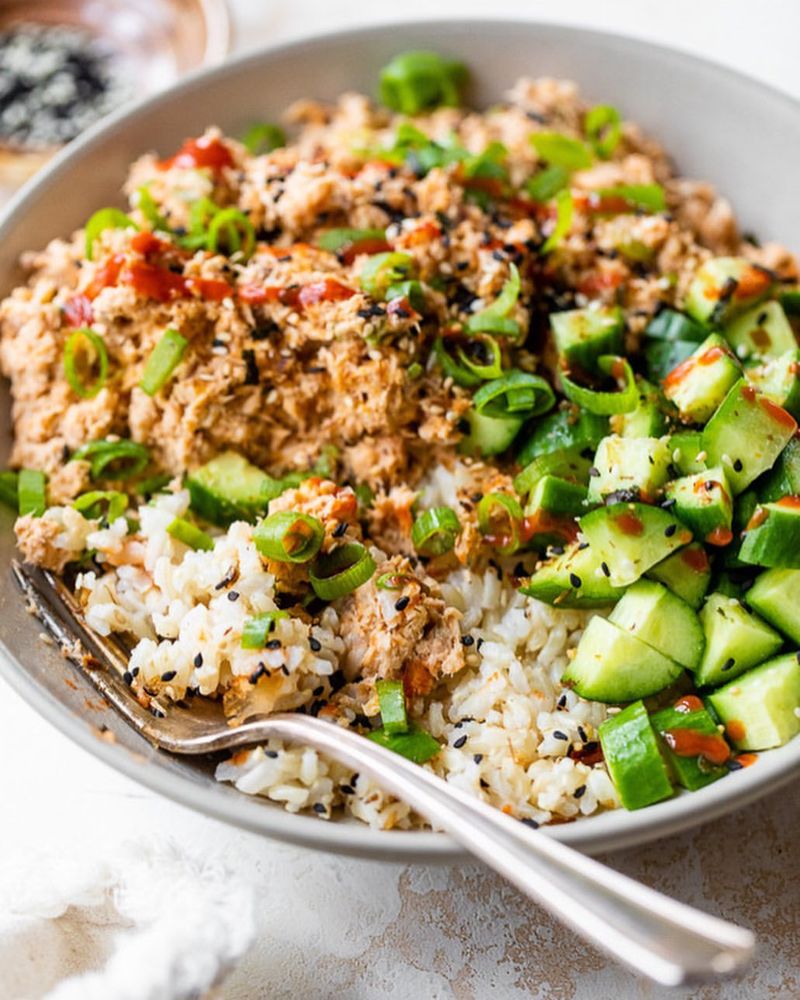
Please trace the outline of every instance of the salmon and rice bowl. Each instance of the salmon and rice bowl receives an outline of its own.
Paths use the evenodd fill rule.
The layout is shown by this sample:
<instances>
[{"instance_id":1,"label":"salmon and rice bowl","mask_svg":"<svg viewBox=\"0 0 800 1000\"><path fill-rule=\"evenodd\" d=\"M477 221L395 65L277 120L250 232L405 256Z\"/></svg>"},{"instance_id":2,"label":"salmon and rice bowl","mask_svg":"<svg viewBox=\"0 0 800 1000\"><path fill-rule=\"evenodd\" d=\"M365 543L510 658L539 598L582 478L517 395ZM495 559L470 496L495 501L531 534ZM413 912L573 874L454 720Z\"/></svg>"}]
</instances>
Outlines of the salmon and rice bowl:
<instances>
[{"instance_id":1,"label":"salmon and rice bowl","mask_svg":"<svg viewBox=\"0 0 800 1000\"><path fill-rule=\"evenodd\" d=\"M130 693L156 714L203 699L218 699L231 723L281 710L309 713L375 740L533 827L621 807L638 808L725 778L800 731L800 628L791 606L800 596L800 378L798 265L786 249L740 233L731 206L708 182L679 176L665 151L613 106L588 104L568 80L521 78L498 104L480 112L459 104L468 69L433 53L399 54L380 75L380 102L349 92L331 103L303 100L237 138L212 126L172 151L142 152L124 186L127 209L99 206L83 229L24 255L27 280L0 304L0 360L12 390L14 445L0 494L15 510L20 557L61 577L73 591L92 630L126 644ZM326 820L346 813L380 829L421 827L424 821L367 779L309 749L272 740L217 763L217 780Z\"/></svg>"}]
</instances>

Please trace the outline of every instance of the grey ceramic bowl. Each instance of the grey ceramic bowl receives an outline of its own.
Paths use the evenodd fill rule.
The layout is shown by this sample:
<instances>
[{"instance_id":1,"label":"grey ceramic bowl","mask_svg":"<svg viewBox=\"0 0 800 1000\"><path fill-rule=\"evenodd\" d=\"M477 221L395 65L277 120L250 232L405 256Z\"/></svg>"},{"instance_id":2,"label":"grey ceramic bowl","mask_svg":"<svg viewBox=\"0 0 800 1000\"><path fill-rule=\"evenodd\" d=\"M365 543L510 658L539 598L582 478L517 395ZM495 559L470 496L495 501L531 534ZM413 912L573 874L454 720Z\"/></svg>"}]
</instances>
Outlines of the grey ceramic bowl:
<instances>
[{"instance_id":1,"label":"grey ceramic bowl","mask_svg":"<svg viewBox=\"0 0 800 1000\"><path fill-rule=\"evenodd\" d=\"M692 57L622 37L534 23L468 21L419 23L353 30L270 49L195 75L168 91L113 118L70 147L16 197L0 223L0 293L5 294L19 278L18 255L80 225L96 207L116 202L130 161L151 148L165 154L212 122L235 135L253 121L275 118L290 101L305 96L329 99L349 88L373 93L380 67L394 54L407 48L432 48L465 61L473 73L471 101L480 107L493 102L522 74L575 78L592 101L614 103L668 146L684 174L712 180L735 204L744 228L798 247L800 200L796 196L796 164L800 158L800 107L789 98L734 73ZM40 625L27 614L6 569L0 573L0 670L13 687L66 735L120 771L172 799L255 832L323 850L390 859L451 859L460 852L446 836L428 832L376 832L354 822L324 822L312 817L291 815L266 800L250 798L212 780L213 762L200 763L155 752L124 725L110 709L98 708L92 687L52 649L39 642ZM800 771L800 737L786 747L763 755L755 766L735 773L707 788L634 813L620 811L553 828L547 833L588 852L616 849L671 834L746 804L791 778ZM0 567L7 567L13 553L11 517L3 512L0 523ZM115 743L99 739L100 724L113 732ZM0 402L7 439L8 394Z\"/></svg>"}]
</instances>

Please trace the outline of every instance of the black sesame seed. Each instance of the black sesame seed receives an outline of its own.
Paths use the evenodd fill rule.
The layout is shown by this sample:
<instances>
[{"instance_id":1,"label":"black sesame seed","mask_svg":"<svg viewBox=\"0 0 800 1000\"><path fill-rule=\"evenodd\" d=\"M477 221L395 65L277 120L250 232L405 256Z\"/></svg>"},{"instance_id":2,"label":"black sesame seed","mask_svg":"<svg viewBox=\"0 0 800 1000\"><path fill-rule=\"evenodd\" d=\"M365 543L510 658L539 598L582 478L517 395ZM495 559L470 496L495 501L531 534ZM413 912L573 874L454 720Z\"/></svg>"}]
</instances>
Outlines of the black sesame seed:
<instances>
[{"instance_id":1,"label":"black sesame seed","mask_svg":"<svg viewBox=\"0 0 800 1000\"><path fill-rule=\"evenodd\" d=\"M408 606L410 602L410 596L404 595L396 601L394 607L396 611L401 612L405 610Z\"/></svg>"},{"instance_id":2,"label":"black sesame seed","mask_svg":"<svg viewBox=\"0 0 800 1000\"><path fill-rule=\"evenodd\" d=\"M482 646L484 642L484 638L479 638L477 642L476 649L478 651L480 651ZM800 658L800 653L798 655Z\"/></svg>"},{"instance_id":3,"label":"black sesame seed","mask_svg":"<svg viewBox=\"0 0 800 1000\"><path fill-rule=\"evenodd\" d=\"M126 671L123 675L123 680L126 685L130 686L133 681L133 676L130 671Z\"/></svg>"},{"instance_id":4,"label":"black sesame seed","mask_svg":"<svg viewBox=\"0 0 800 1000\"><path fill-rule=\"evenodd\" d=\"M585 549L589 548L589 542L581 542L578 546L578 550L581 551L585 550Z\"/></svg>"},{"instance_id":5,"label":"black sesame seed","mask_svg":"<svg viewBox=\"0 0 800 1000\"><path fill-rule=\"evenodd\" d=\"M538 822L531 818L521 818L521 823L533 829L537 829L541 826Z\"/></svg>"},{"instance_id":6,"label":"black sesame seed","mask_svg":"<svg viewBox=\"0 0 800 1000\"><path fill-rule=\"evenodd\" d=\"M461 641L463 645L468 647L473 645L475 640L472 635L467 634L467 635L462 636Z\"/></svg>"},{"instance_id":7,"label":"black sesame seed","mask_svg":"<svg viewBox=\"0 0 800 1000\"><path fill-rule=\"evenodd\" d=\"M324 692L324 686L321 685L317 687L312 691L312 697L320 697Z\"/></svg>"},{"instance_id":8,"label":"black sesame seed","mask_svg":"<svg viewBox=\"0 0 800 1000\"><path fill-rule=\"evenodd\" d=\"M325 814L327 811L326 807L322 802L318 802L313 804L313 810L318 814Z\"/></svg>"},{"instance_id":9,"label":"black sesame seed","mask_svg":"<svg viewBox=\"0 0 800 1000\"><path fill-rule=\"evenodd\" d=\"M569 739L568 735L562 731L558 730L554 730L552 734L554 738L563 741L568 741Z\"/></svg>"},{"instance_id":10,"label":"black sesame seed","mask_svg":"<svg viewBox=\"0 0 800 1000\"><path fill-rule=\"evenodd\" d=\"M743 469L743 464L741 460L737 458L733 463L733 467L736 472L741 472Z\"/></svg>"},{"instance_id":11,"label":"black sesame seed","mask_svg":"<svg viewBox=\"0 0 800 1000\"><path fill-rule=\"evenodd\" d=\"M561 709L565 708L567 702L567 698L566 694L562 694L559 698L557 702L557 709Z\"/></svg>"},{"instance_id":12,"label":"black sesame seed","mask_svg":"<svg viewBox=\"0 0 800 1000\"><path fill-rule=\"evenodd\" d=\"M229 601L234 602L238 600L240 596L238 592L234 591L230 591L227 596Z\"/></svg>"},{"instance_id":13,"label":"black sesame seed","mask_svg":"<svg viewBox=\"0 0 800 1000\"><path fill-rule=\"evenodd\" d=\"M172 680L176 677L177 672L175 670L171 670L166 672L161 675L161 682L168 682Z\"/></svg>"},{"instance_id":14,"label":"black sesame seed","mask_svg":"<svg viewBox=\"0 0 800 1000\"><path fill-rule=\"evenodd\" d=\"M571 586L575 589L581 588L582 584L582 580L578 575L574 573L570 573L569 578Z\"/></svg>"},{"instance_id":15,"label":"black sesame seed","mask_svg":"<svg viewBox=\"0 0 800 1000\"><path fill-rule=\"evenodd\" d=\"M456 739L452 746L457 749L462 748L465 744L467 740L467 735L465 734Z\"/></svg>"},{"instance_id":16,"label":"black sesame seed","mask_svg":"<svg viewBox=\"0 0 800 1000\"><path fill-rule=\"evenodd\" d=\"M585 794L586 790L586 785L582 785L575 789L573 794L574 798L579 799Z\"/></svg>"},{"instance_id":17,"label":"black sesame seed","mask_svg":"<svg viewBox=\"0 0 800 1000\"><path fill-rule=\"evenodd\" d=\"M610 570L606 562L602 560L601 565L601 569L603 573L607 578L610 577Z\"/></svg>"},{"instance_id":18,"label":"black sesame seed","mask_svg":"<svg viewBox=\"0 0 800 1000\"><path fill-rule=\"evenodd\" d=\"M584 743L587 741L587 734L582 726L578 726L578 735L581 741Z\"/></svg>"},{"instance_id":19,"label":"black sesame seed","mask_svg":"<svg viewBox=\"0 0 800 1000\"><path fill-rule=\"evenodd\" d=\"M735 663L735 658L729 657L722 666L721 669L722 673L727 671L734 667Z\"/></svg>"},{"instance_id":20,"label":"black sesame seed","mask_svg":"<svg viewBox=\"0 0 800 1000\"><path fill-rule=\"evenodd\" d=\"M343 522L345 521L339 523L332 533L332 536L337 539L342 537L346 532L348 527L347 522Z\"/></svg>"},{"instance_id":21,"label":"black sesame seed","mask_svg":"<svg viewBox=\"0 0 800 1000\"><path fill-rule=\"evenodd\" d=\"M592 466L589 470L589 477L600 477L601 473L596 467Z\"/></svg>"},{"instance_id":22,"label":"black sesame seed","mask_svg":"<svg viewBox=\"0 0 800 1000\"><path fill-rule=\"evenodd\" d=\"M198 668L202 667L203 663L203 656L202 652L198 652L194 658L194 667Z\"/></svg>"},{"instance_id":23,"label":"black sesame seed","mask_svg":"<svg viewBox=\"0 0 800 1000\"><path fill-rule=\"evenodd\" d=\"M286 664L282 664L280 668L282 672L283 672L286 677L290 676L290 673Z\"/></svg>"},{"instance_id":24,"label":"black sesame seed","mask_svg":"<svg viewBox=\"0 0 800 1000\"><path fill-rule=\"evenodd\" d=\"M310 649L314 652L318 652L322 649L321 643L313 636L309 638L309 645Z\"/></svg>"},{"instance_id":25,"label":"black sesame seed","mask_svg":"<svg viewBox=\"0 0 800 1000\"><path fill-rule=\"evenodd\" d=\"M270 649L276 649L280 648L282 644L280 639L275 638L268 640L265 644L265 648Z\"/></svg>"},{"instance_id":26,"label":"black sesame seed","mask_svg":"<svg viewBox=\"0 0 800 1000\"><path fill-rule=\"evenodd\" d=\"M482 762L484 754L480 753L475 753L473 756L473 760L475 764L479 764Z\"/></svg>"},{"instance_id":27,"label":"black sesame seed","mask_svg":"<svg viewBox=\"0 0 800 1000\"><path fill-rule=\"evenodd\" d=\"M140 672L140 668L139 667L135 667L131 672L133 677L136 678Z\"/></svg>"},{"instance_id":28,"label":"black sesame seed","mask_svg":"<svg viewBox=\"0 0 800 1000\"><path fill-rule=\"evenodd\" d=\"M728 761L726 765L729 771L733 771L737 770L742 769L743 766L741 762L735 759Z\"/></svg>"},{"instance_id":29,"label":"black sesame seed","mask_svg":"<svg viewBox=\"0 0 800 1000\"><path fill-rule=\"evenodd\" d=\"M666 527L663 534L667 537L672 537L676 533L677 529L677 525L671 524Z\"/></svg>"},{"instance_id":30,"label":"black sesame seed","mask_svg":"<svg viewBox=\"0 0 800 1000\"><path fill-rule=\"evenodd\" d=\"M512 575L516 577L521 577L526 575L525 568L522 562L518 562L514 567Z\"/></svg>"},{"instance_id":31,"label":"black sesame seed","mask_svg":"<svg viewBox=\"0 0 800 1000\"><path fill-rule=\"evenodd\" d=\"M490 787L489 783L482 778L481 778L479 782L481 788L485 790L489 788Z\"/></svg>"},{"instance_id":32,"label":"black sesame seed","mask_svg":"<svg viewBox=\"0 0 800 1000\"><path fill-rule=\"evenodd\" d=\"M663 509L669 509L676 504L676 498L669 498L662 501L659 506Z\"/></svg>"},{"instance_id":33,"label":"black sesame seed","mask_svg":"<svg viewBox=\"0 0 800 1000\"><path fill-rule=\"evenodd\" d=\"M340 785L340 792L346 795L350 795L354 794L354 790L352 786L348 784Z\"/></svg>"},{"instance_id":34,"label":"black sesame seed","mask_svg":"<svg viewBox=\"0 0 800 1000\"><path fill-rule=\"evenodd\" d=\"M260 378L258 365L256 359L255 351L249 348L242 351L242 356L245 366L245 376L243 382L244 385L258 385Z\"/></svg>"},{"instance_id":35,"label":"black sesame seed","mask_svg":"<svg viewBox=\"0 0 800 1000\"><path fill-rule=\"evenodd\" d=\"M264 750L266 758L275 759L279 756L278 752L271 749Z\"/></svg>"}]
</instances>

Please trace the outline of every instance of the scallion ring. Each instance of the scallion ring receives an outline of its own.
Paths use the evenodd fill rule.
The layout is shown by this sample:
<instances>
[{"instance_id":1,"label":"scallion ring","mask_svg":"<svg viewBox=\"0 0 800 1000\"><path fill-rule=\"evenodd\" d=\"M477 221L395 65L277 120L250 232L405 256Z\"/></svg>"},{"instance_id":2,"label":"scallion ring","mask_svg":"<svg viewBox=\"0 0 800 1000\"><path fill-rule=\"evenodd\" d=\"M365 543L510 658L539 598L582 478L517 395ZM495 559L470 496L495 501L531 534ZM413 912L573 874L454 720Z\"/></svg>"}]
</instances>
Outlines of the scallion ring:
<instances>
[{"instance_id":1,"label":"scallion ring","mask_svg":"<svg viewBox=\"0 0 800 1000\"><path fill-rule=\"evenodd\" d=\"M504 284L498 297L488 306L479 312L470 316L464 326L469 333L483 332L514 336L520 333L520 325L508 316L516 304L520 294L521 284L519 272L515 264L510 263L510 275Z\"/></svg>"},{"instance_id":2,"label":"scallion ring","mask_svg":"<svg viewBox=\"0 0 800 1000\"><path fill-rule=\"evenodd\" d=\"M483 535L492 538L494 546L501 555L512 555L520 546L520 530L523 519L523 510L518 500L508 494L496 492L483 496L478 504L477 513L479 529Z\"/></svg>"},{"instance_id":3,"label":"scallion ring","mask_svg":"<svg viewBox=\"0 0 800 1000\"><path fill-rule=\"evenodd\" d=\"M522 416L537 416L550 410L555 403L555 394L549 382L540 376L520 371L513 370L482 386L477 390L473 398L473 403L477 412L487 416L500 419Z\"/></svg>"},{"instance_id":4,"label":"scallion ring","mask_svg":"<svg viewBox=\"0 0 800 1000\"><path fill-rule=\"evenodd\" d=\"M18 472L11 470L4 470L0 472L0 501L18 512L19 503L18 496Z\"/></svg>"},{"instance_id":5,"label":"scallion ring","mask_svg":"<svg viewBox=\"0 0 800 1000\"><path fill-rule=\"evenodd\" d=\"M97 520L104 518L110 525L124 514L128 506L128 496L120 491L103 491L97 490L87 492L76 498L72 505L74 509L90 520Z\"/></svg>"},{"instance_id":6,"label":"scallion ring","mask_svg":"<svg viewBox=\"0 0 800 1000\"><path fill-rule=\"evenodd\" d=\"M408 279L411 275L415 260L410 255L400 252L388 251L370 256L366 261L359 276L359 281L363 291L373 298L382 300L390 286L397 283Z\"/></svg>"},{"instance_id":7,"label":"scallion ring","mask_svg":"<svg viewBox=\"0 0 800 1000\"><path fill-rule=\"evenodd\" d=\"M337 253L353 245L367 241L385 241L386 233L384 229L335 228L326 231L317 239L317 246L321 249L333 253Z\"/></svg>"},{"instance_id":8,"label":"scallion ring","mask_svg":"<svg viewBox=\"0 0 800 1000\"><path fill-rule=\"evenodd\" d=\"M389 732L383 727L365 734L367 738L417 764L422 764L438 754L442 750L441 746L431 734L412 724L407 732Z\"/></svg>"},{"instance_id":9,"label":"scallion ring","mask_svg":"<svg viewBox=\"0 0 800 1000\"><path fill-rule=\"evenodd\" d=\"M253 541L259 552L267 558L278 562L305 563L311 560L318 552L324 539L324 526L320 520L303 512L281 511L268 516L258 524L253 533Z\"/></svg>"},{"instance_id":10,"label":"scallion ring","mask_svg":"<svg viewBox=\"0 0 800 1000\"><path fill-rule=\"evenodd\" d=\"M461 525L455 512L449 506L440 506L423 511L417 516L412 527L412 542L416 550L421 554L427 556L439 556L451 550L454 546L461 529Z\"/></svg>"},{"instance_id":11,"label":"scallion ring","mask_svg":"<svg viewBox=\"0 0 800 1000\"><path fill-rule=\"evenodd\" d=\"M266 644L268 635L275 630L277 621L289 618L288 612L283 610L275 610L262 613L246 620L242 629L241 648L246 649L262 649Z\"/></svg>"},{"instance_id":12,"label":"scallion ring","mask_svg":"<svg viewBox=\"0 0 800 1000\"><path fill-rule=\"evenodd\" d=\"M619 383L619 389L615 391L596 390L579 385L563 372L560 376L563 391L568 399L592 413L599 415L610 415L629 412L637 407L639 392L632 369L624 358L608 355L598 357L598 366L601 372L614 378Z\"/></svg>"},{"instance_id":13,"label":"scallion ring","mask_svg":"<svg viewBox=\"0 0 800 1000\"><path fill-rule=\"evenodd\" d=\"M540 479L547 475L553 475L571 482L585 482L588 477L591 466L590 460L584 457L577 448L563 448L544 454L538 455L523 468L513 480L514 489L521 497L532 491Z\"/></svg>"},{"instance_id":14,"label":"scallion ring","mask_svg":"<svg viewBox=\"0 0 800 1000\"><path fill-rule=\"evenodd\" d=\"M556 248L570 232L574 214L574 202L571 191L563 188L556 196L556 220L554 228L542 246L541 253L548 254Z\"/></svg>"},{"instance_id":15,"label":"scallion ring","mask_svg":"<svg viewBox=\"0 0 800 1000\"><path fill-rule=\"evenodd\" d=\"M37 470L23 468L18 473L18 508L20 516L29 514L40 518L46 511L46 476L44 472Z\"/></svg>"},{"instance_id":16,"label":"scallion ring","mask_svg":"<svg viewBox=\"0 0 800 1000\"><path fill-rule=\"evenodd\" d=\"M385 733L403 733L408 731L409 726L406 707L404 689L402 680L381 679L376 682L376 690L378 697L382 724Z\"/></svg>"},{"instance_id":17,"label":"scallion ring","mask_svg":"<svg viewBox=\"0 0 800 1000\"><path fill-rule=\"evenodd\" d=\"M177 517L167 526L166 530L169 535L194 550L207 551L214 550L214 539L204 531L184 518Z\"/></svg>"},{"instance_id":18,"label":"scallion ring","mask_svg":"<svg viewBox=\"0 0 800 1000\"><path fill-rule=\"evenodd\" d=\"M150 461L149 451L144 445L125 439L115 441L105 440L90 442L82 446L71 456L71 460L87 460L90 464L90 475L93 480L103 478L115 480L125 480L134 478L142 473Z\"/></svg>"},{"instance_id":19,"label":"scallion ring","mask_svg":"<svg viewBox=\"0 0 800 1000\"><path fill-rule=\"evenodd\" d=\"M616 149L620 141L622 133L622 121L619 111L614 107L607 105L598 105L589 110L585 117L584 128L588 139L597 156L603 159L609 159Z\"/></svg>"},{"instance_id":20,"label":"scallion ring","mask_svg":"<svg viewBox=\"0 0 800 1000\"><path fill-rule=\"evenodd\" d=\"M283 129L278 125L271 123L256 123L249 128L242 138L242 143L251 154L255 156L264 154L286 145L287 138Z\"/></svg>"},{"instance_id":21,"label":"scallion ring","mask_svg":"<svg viewBox=\"0 0 800 1000\"><path fill-rule=\"evenodd\" d=\"M380 99L388 108L406 115L415 115L422 111L442 105L458 106L460 91L467 78L467 71L463 64L447 60L437 53L425 51L409 51L395 56L382 70L380 76Z\"/></svg>"},{"instance_id":22,"label":"scallion ring","mask_svg":"<svg viewBox=\"0 0 800 1000\"><path fill-rule=\"evenodd\" d=\"M87 260L93 260L93 247L95 242L104 230L115 228L132 228L138 230L137 224L127 214L116 208L109 207L98 210L88 220L85 227L85 253Z\"/></svg>"},{"instance_id":23,"label":"scallion ring","mask_svg":"<svg viewBox=\"0 0 800 1000\"><path fill-rule=\"evenodd\" d=\"M97 333L88 328L79 328L69 335L64 345L63 354L64 374L73 392L82 399L91 399L97 396L105 384L108 372L109 360L104 341ZM93 367L97 373L92 377Z\"/></svg>"},{"instance_id":24,"label":"scallion ring","mask_svg":"<svg viewBox=\"0 0 800 1000\"><path fill-rule=\"evenodd\" d=\"M173 329L167 329L147 359L139 386L148 396L154 396L167 382L180 362L188 345L188 341L183 336Z\"/></svg>"},{"instance_id":25,"label":"scallion ring","mask_svg":"<svg viewBox=\"0 0 800 1000\"><path fill-rule=\"evenodd\" d=\"M387 289L385 295L386 302L401 298L405 298L416 312L424 312L426 305L426 298L424 288L421 282L414 280L408 280L391 284Z\"/></svg>"},{"instance_id":26,"label":"scallion ring","mask_svg":"<svg viewBox=\"0 0 800 1000\"><path fill-rule=\"evenodd\" d=\"M350 593L368 581L376 570L375 561L365 546L357 542L349 542L318 558L309 571L310 582L315 593L321 600L333 600Z\"/></svg>"},{"instance_id":27,"label":"scallion ring","mask_svg":"<svg viewBox=\"0 0 800 1000\"><path fill-rule=\"evenodd\" d=\"M593 162L593 156L591 151L584 142L556 132L548 131L539 131L531 134L530 141L540 159L552 166L558 166L570 171L584 169L590 167Z\"/></svg>"},{"instance_id":28,"label":"scallion ring","mask_svg":"<svg viewBox=\"0 0 800 1000\"><path fill-rule=\"evenodd\" d=\"M206 248L213 253L220 253L224 251L230 256L240 252L245 261L252 255L256 241L255 229L245 214L236 208L225 208L216 213L210 223L208 230Z\"/></svg>"},{"instance_id":29,"label":"scallion ring","mask_svg":"<svg viewBox=\"0 0 800 1000\"><path fill-rule=\"evenodd\" d=\"M153 231L169 232L170 231L168 222L160 212L157 204L147 185L141 185L137 191L138 201L136 205Z\"/></svg>"},{"instance_id":30,"label":"scallion ring","mask_svg":"<svg viewBox=\"0 0 800 1000\"><path fill-rule=\"evenodd\" d=\"M620 184L612 187L602 188L593 193L590 197L590 208L593 208L592 201L596 197L602 206L603 202L619 200L628 204L631 210L636 210L656 213L666 211L666 201L664 189L660 184Z\"/></svg>"},{"instance_id":31,"label":"scallion ring","mask_svg":"<svg viewBox=\"0 0 800 1000\"><path fill-rule=\"evenodd\" d=\"M208 229L213 219L220 211L219 207L208 197L201 197L192 203L189 212L189 222L188 231L177 240L182 247L192 250L206 249L208 245Z\"/></svg>"},{"instance_id":32,"label":"scallion ring","mask_svg":"<svg viewBox=\"0 0 800 1000\"><path fill-rule=\"evenodd\" d=\"M566 168L558 165L552 165L544 169L528 180L526 184L526 191L532 199L540 203L544 203L549 201L568 184L570 174Z\"/></svg>"}]
</instances>

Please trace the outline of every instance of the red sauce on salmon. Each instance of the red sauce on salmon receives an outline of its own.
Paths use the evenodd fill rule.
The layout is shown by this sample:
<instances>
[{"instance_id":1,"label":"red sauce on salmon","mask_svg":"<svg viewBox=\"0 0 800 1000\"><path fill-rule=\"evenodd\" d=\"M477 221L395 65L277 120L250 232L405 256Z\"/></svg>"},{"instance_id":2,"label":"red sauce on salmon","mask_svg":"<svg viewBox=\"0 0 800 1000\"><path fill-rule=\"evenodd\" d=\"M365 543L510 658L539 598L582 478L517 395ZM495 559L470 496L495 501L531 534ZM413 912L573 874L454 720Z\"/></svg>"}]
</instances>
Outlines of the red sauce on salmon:
<instances>
[{"instance_id":1,"label":"red sauce on salmon","mask_svg":"<svg viewBox=\"0 0 800 1000\"><path fill-rule=\"evenodd\" d=\"M96 269L94 277L84 293L92 301L104 288L114 286L118 283L120 274L124 261L124 255L115 253Z\"/></svg>"},{"instance_id":2,"label":"red sauce on salmon","mask_svg":"<svg viewBox=\"0 0 800 1000\"><path fill-rule=\"evenodd\" d=\"M298 285L285 287L248 285L240 286L238 290L239 298L244 302L253 305L276 302L295 308L302 309L321 302L346 300L356 294L354 290L331 278L327 278L302 286Z\"/></svg>"},{"instance_id":3,"label":"red sauce on salmon","mask_svg":"<svg viewBox=\"0 0 800 1000\"><path fill-rule=\"evenodd\" d=\"M162 171L175 167L182 169L197 169L208 168L215 172L227 167L234 167L234 159L228 147L219 139L202 137L198 139L187 139L179 150L171 157L158 162L158 166Z\"/></svg>"},{"instance_id":4,"label":"red sauce on salmon","mask_svg":"<svg viewBox=\"0 0 800 1000\"><path fill-rule=\"evenodd\" d=\"M344 264L352 264L356 257L366 254L371 255L392 250L392 245L383 239L377 238L365 238L346 245L338 255Z\"/></svg>"},{"instance_id":5,"label":"red sauce on salmon","mask_svg":"<svg viewBox=\"0 0 800 1000\"><path fill-rule=\"evenodd\" d=\"M91 325L94 319L93 308L90 299L85 295L79 294L71 297L66 301L63 307L63 313L66 324L70 327L78 328Z\"/></svg>"}]
</instances>

